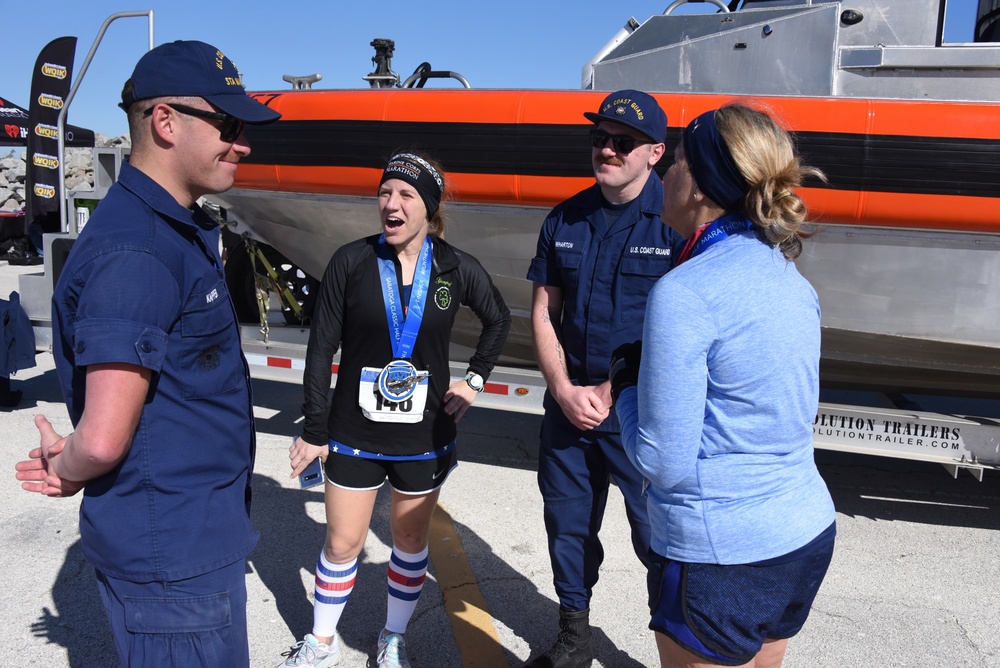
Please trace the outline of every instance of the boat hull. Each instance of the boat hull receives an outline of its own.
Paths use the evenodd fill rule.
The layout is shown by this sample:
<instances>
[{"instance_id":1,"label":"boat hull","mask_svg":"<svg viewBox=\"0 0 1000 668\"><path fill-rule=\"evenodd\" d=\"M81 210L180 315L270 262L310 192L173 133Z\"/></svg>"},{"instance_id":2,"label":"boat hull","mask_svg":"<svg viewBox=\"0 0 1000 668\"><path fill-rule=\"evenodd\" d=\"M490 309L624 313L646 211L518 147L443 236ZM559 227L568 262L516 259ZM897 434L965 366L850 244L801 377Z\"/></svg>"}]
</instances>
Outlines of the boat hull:
<instances>
[{"instance_id":1,"label":"boat hull","mask_svg":"<svg viewBox=\"0 0 1000 668\"><path fill-rule=\"evenodd\" d=\"M965 392L988 396L1000 393L1000 290L990 288L1000 284L1000 239L997 235L837 225L825 225L805 245L797 266L818 291L822 312L823 338L822 378L826 383L906 390ZM280 193L237 188L215 198L228 209L237 227L267 241L314 277L320 277L334 251L343 243L378 231L376 198L309 193ZM446 236L451 243L477 257L492 276L511 309L513 321L504 363L533 364L530 324L531 285L525 278L547 208L448 202ZM453 336L459 345L473 346L480 330L471 312L465 311Z\"/></svg>"}]
</instances>

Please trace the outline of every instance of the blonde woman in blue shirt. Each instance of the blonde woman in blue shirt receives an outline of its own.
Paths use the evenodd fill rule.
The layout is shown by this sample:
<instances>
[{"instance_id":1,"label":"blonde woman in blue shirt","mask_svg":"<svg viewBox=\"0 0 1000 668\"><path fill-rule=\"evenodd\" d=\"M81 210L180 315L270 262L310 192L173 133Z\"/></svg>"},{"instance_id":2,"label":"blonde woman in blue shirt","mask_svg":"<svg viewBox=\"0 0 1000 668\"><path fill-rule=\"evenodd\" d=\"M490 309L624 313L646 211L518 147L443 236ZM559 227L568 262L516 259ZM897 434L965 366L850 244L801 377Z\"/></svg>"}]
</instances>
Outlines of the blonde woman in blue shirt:
<instances>
[{"instance_id":1,"label":"blonde woman in blue shirt","mask_svg":"<svg viewBox=\"0 0 1000 668\"><path fill-rule=\"evenodd\" d=\"M653 550L661 568L659 595L650 610L662 666L738 665L762 668L780 667L789 638L800 631L832 557L836 517L832 499L814 464L811 427L819 400L820 311L816 293L792 262L800 254L805 207L794 191L806 175L822 178L820 171L800 164L791 137L765 113L736 104L701 114L687 127L665 178L663 220L688 241L675 269L657 282L649 296L641 350L638 344L620 347L612 361L612 384L626 453L647 479Z\"/></svg>"}]
</instances>

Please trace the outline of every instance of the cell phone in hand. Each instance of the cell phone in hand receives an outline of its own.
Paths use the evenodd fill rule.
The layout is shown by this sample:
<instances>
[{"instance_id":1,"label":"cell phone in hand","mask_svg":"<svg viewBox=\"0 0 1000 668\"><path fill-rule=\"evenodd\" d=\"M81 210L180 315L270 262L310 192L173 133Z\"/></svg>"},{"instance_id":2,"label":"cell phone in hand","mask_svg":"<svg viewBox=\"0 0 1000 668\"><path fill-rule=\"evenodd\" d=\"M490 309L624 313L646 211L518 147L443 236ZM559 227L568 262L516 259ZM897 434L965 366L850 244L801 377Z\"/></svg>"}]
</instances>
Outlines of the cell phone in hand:
<instances>
[{"instance_id":1,"label":"cell phone in hand","mask_svg":"<svg viewBox=\"0 0 1000 668\"><path fill-rule=\"evenodd\" d=\"M305 489L323 484L325 480L324 468L321 458L317 457L300 473L298 477L300 488Z\"/></svg>"}]
</instances>

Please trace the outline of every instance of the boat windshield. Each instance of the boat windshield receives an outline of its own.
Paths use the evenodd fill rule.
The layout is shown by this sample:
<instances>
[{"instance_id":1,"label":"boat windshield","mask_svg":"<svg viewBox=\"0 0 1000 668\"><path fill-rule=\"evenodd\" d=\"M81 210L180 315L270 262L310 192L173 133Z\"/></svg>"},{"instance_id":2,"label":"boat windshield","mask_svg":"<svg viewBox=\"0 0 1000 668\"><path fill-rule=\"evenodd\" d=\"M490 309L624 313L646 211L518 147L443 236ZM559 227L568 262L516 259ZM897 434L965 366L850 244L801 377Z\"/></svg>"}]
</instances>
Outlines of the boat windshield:
<instances>
[{"instance_id":1,"label":"boat windshield","mask_svg":"<svg viewBox=\"0 0 1000 668\"><path fill-rule=\"evenodd\" d=\"M1000 42L1000 0L943 0L943 22L941 43L947 45Z\"/></svg>"}]
</instances>

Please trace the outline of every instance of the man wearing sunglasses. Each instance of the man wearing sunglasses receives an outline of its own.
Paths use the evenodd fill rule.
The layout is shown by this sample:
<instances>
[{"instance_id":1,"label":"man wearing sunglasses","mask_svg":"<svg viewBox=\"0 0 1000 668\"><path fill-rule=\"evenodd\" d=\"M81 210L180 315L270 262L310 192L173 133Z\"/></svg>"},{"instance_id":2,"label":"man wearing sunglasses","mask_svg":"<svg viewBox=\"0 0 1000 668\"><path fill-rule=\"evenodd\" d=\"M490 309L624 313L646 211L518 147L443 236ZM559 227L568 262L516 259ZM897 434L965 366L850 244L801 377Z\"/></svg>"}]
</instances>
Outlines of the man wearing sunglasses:
<instances>
[{"instance_id":1,"label":"man wearing sunglasses","mask_svg":"<svg viewBox=\"0 0 1000 668\"><path fill-rule=\"evenodd\" d=\"M612 477L623 492L634 551L647 566L650 532L641 478L622 449L617 418L613 412L608 375L610 356L618 345L641 339L647 294L657 279L669 270L684 241L659 219L663 196L662 183L653 168L665 152L667 117L654 98L638 90L620 90L607 96L597 111L583 114L595 125L590 131L591 157L596 183L557 206L544 221L527 278L533 282L532 326L537 360L548 386L540 438L538 481L544 504L544 514L555 587L560 603L559 635L554 646L525 665L531 668L587 668L593 661L589 622L590 599L604 553L598 537Z\"/></svg>"},{"instance_id":2,"label":"man wearing sunglasses","mask_svg":"<svg viewBox=\"0 0 1000 668\"><path fill-rule=\"evenodd\" d=\"M53 350L59 379L75 431L62 438L43 415L36 418L42 441L16 469L25 489L56 497L72 496L83 489L80 528L83 552L94 567L122 666L248 666L249 662L246 622L245 558L259 539L250 522L251 476L255 450L251 387L218 250L219 228L196 203L201 196L230 189L239 160L250 153L244 126L274 122L281 115L246 95L234 63L214 47L201 42L179 41L157 47L141 57L123 91L121 105L128 115L132 146L131 157L71 250L53 295Z\"/></svg>"}]
</instances>

